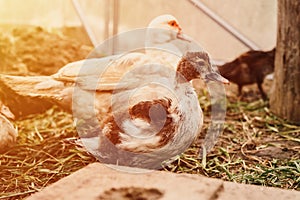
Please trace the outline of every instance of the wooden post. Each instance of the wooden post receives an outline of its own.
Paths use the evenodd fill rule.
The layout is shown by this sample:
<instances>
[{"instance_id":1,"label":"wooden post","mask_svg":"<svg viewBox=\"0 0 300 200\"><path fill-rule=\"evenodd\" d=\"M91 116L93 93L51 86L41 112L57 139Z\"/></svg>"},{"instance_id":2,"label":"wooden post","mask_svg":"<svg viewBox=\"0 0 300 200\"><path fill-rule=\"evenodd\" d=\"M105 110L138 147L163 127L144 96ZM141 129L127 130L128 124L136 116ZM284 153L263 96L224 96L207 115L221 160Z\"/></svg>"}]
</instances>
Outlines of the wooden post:
<instances>
[{"instance_id":1,"label":"wooden post","mask_svg":"<svg viewBox=\"0 0 300 200\"><path fill-rule=\"evenodd\" d=\"M274 85L270 100L270 107L272 112L281 117L295 123L300 124L300 47L300 27L300 0L278 0L278 19L277 42L275 61Z\"/></svg>"}]
</instances>

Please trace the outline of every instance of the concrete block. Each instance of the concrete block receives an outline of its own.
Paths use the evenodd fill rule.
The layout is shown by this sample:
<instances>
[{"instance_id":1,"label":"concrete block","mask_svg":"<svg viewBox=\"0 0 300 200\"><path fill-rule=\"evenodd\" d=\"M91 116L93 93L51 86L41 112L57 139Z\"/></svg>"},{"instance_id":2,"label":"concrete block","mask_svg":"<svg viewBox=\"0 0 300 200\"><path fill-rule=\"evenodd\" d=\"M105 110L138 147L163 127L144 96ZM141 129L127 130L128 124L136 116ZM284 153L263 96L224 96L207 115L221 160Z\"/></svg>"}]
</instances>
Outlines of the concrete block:
<instances>
[{"instance_id":1,"label":"concrete block","mask_svg":"<svg viewBox=\"0 0 300 200\"><path fill-rule=\"evenodd\" d=\"M271 199L276 199L293 200L300 199L300 192L259 186L233 183L211 178L204 177L200 175L190 174L178 174L161 171L150 171L124 167L116 168L116 166L110 165L106 165L99 163L93 163L67 177L64 178L27 198L27 200L81 200L146 200L172 200L177 199L200 200L229 200L236 199L243 200L258 199L262 200Z\"/></svg>"}]
</instances>

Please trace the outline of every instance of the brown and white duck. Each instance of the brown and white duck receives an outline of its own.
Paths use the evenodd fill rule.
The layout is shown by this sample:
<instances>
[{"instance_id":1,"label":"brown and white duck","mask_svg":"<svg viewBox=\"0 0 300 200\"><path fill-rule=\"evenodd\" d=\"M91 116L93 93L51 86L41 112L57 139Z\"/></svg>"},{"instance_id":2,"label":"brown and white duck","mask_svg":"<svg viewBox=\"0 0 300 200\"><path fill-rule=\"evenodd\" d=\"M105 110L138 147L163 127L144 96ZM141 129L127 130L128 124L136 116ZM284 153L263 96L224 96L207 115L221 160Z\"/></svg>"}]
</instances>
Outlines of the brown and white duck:
<instances>
[{"instance_id":1,"label":"brown and white duck","mask_svg":"<svg viewBox=\"0 0 300 200\"><path fill-rule=\"evenodd\" d=\"M266 76L274 71L274 66L275 48L269 51L258 51L252 50L245 53L240 56L234 60L218 67L220 74L226 78L230 81L238 85L238 95L241 96L242 94L242 89L244 85L252 84L256 83L263 99L267 99L267 96L262 87L262 84Z\"/></svg>"},{"instance_id":2,"label":"brown and white duck","mask_svg":"<svg viewBox=\"0 0 300 200\"><path fill-rule=\"evenodd\" d=\"M163 161L181 153L190 145L197 136L201 128L203 121L202 113L197 96L190 82L194 79L201 78L206 81L210 80L225 83L229 81L212 70L208 55L204 52L189 52L182 57L177 66L177 72L165 61L150 57L146 54L139 55L139 59L128 59L135 56L128 54L121 58L110 66L106 72L102 73L98 83L94 85L88 76L78 81L73 96L73 107L74 115L78 120L77 129L86 148L101 161L106 163L146 168L160 168ZM128 64L126 71L122 65L125 60Z\"/></svg>"}]
</instances>

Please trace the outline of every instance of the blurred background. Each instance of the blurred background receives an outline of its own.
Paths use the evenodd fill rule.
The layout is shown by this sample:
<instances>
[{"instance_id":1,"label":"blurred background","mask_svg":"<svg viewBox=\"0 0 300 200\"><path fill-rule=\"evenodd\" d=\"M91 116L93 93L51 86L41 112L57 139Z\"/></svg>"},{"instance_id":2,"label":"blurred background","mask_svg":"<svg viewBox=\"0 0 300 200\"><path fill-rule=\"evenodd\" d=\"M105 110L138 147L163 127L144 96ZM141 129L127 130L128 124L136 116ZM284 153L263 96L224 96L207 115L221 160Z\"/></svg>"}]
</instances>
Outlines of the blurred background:
<instances>
[{"instance_id":1,"label":"blurred background","mask_svg":"<svg viewBox=\"0 0 300 200\"><path fill-rule=\"evenodd\" d=\"M261 1L245 0L241 1L231 0L198 0L194 1L186 0L178 0L174 1L164 0L145 0L141 1L131 0L56 0L0 0L0 19L1 29L6 29L13 25L29 25L40 26L46 29L60 29L64 35L67 35L82 43L89 45L94 44L100 44L105 39L115 34L134 29L139 28L147 27L148 23L155 17L162 14L172 14L177 18L185 33L193 38L211 54L214 59L228 61L233 59L244 52L250 49L218 24L201 10L195 6L195 2L201 3L207 9L212 12L214 16L220 19L235 30L261 50L268 50L273 48L276 43L276 33L277 15L276 0L267 0Z\"/></svg>"}]
</instances>

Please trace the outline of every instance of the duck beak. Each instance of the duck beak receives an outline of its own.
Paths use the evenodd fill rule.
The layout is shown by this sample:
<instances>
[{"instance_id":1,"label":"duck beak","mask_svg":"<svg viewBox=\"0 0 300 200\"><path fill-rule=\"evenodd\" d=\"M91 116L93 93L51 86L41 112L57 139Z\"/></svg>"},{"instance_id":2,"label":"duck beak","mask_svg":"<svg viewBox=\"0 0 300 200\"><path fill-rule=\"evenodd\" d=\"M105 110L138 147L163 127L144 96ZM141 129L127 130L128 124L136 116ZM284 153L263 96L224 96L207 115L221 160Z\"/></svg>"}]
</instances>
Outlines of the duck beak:
<instances>
[{"instance_id":1,"label":"duck beak","mask_svg":"<svg viewBox=\"0 0 300 200\"><path fill-rule=\"evenodd\" d=\"M210 81L214 81L219 82L225 84L229 84L229 81L219 74L215 72L210 72L212 73L206 74L205 79L207 82Z\"/></svg>"},{"instance_id":2,"label":"duck beak","mask_svg":"<svg viewBox=\"0 0 300 200\"><path fill-rule=\"evenodd\" d=\"M177 36L176 35L177 39L178 39L189 42L190 42L192 41L185 36L183 34L181 31L178 31Z\"/></svg>"}]
</instances>

